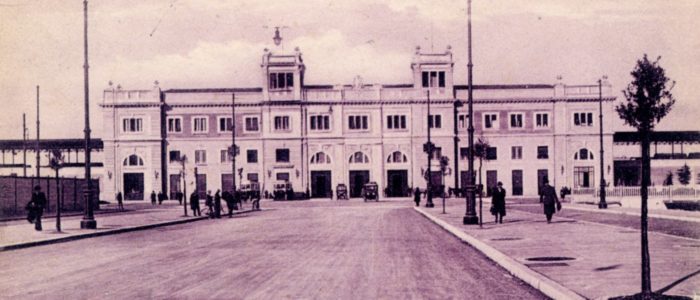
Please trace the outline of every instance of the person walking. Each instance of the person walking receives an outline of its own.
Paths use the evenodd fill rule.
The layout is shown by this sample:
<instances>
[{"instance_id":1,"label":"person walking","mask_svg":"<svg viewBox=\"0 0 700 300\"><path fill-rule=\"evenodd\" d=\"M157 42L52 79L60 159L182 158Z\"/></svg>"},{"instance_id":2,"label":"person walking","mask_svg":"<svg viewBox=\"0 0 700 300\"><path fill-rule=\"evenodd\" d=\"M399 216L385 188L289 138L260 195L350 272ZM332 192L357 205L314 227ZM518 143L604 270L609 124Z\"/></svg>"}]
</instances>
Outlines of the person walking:
<instances>
[{"instance_id":1,"label":"person walking","mask_svg":"<svg viewBox=\"0 0 700 300\"><path fill-rule=\"evenodd\" d=\"M182 205L183 197L184 199L184 194L180 191L179 190L176 194L176 197L180 205Z\"/></svg>"},{"instance_id":2,"label":"person walking","mask_svg":"<svg viewBox=\"0 0 700 300\"><path fill-rule=\"evenodd\" d=\"M156 195L155 191L152 191L151 196L150 194L151 203L152 205L156 205Z\"/></svg>"},{"instance_id":3,"label":"person walking","mask_svg":"<svg viewBox=\"0 0 700 300\"><path fill-rule=\"evenodd\" d=\"M163 201L164 201L165 197L164 193L161 191L159 191L159 193L157 195L158 204L161 205L162 205Z\"/></svg>"},{"instance_id":4,"label":"person walking","mask_svg":"<svg viewBox=\"0 0 700 300\"><path fill-rule=\"evenodd\" d=\"M225 191L222 193L222 197L223 199L226 203L228 211L228 215L230 219L231 218L234 207L234 202L232 194L227 191Z\"/></svg>"},{"instance_id":5,"label":"person walking","mask_svg":"<svg viewBox=\"0 0 700 300\"><path fill-rule=\"evenodd\" d=\"M214 196L214 217L217 218L221 218L221 208L222 210L221 203L221 198L220 191L218 188ZM207 198L211 197L210 194L208 194Z\"/></svg>"},{"instance_id":6,"label":"person walking","mask_svg":"<svg viewBox=\"0 0 700 300\"><path fill-rule=\"evenodd\" d=\"M28 216L27 218L30 223L34 222L36 231L42 231L42 226L41 219L45 207L47 202L45 194L41 191L41 187L38 185L34 187L31 199L25 208L28 210Z\"/></svg>"},{"instance_id":7,"label":"person walking","mask_svg":"<svg viewBox=\"0 0 700 300\"><path fill-rule=\"evenodd\" d=\"M506 202L505 204L506 191L503 187L503 183L499 181L495 187L492 192L492 203L491 212L495 217L495 223L503 223L503 218L506 214Z\"/></svg>"},{"instance_id":8,"label":"person walking","mask_svg":"<svg viewBox=\"0 0 700 300\"><path fill-rule=\"evenodd\" d=\"M201 216L201 214L199 202L199 197L197 191L195 190L190 196L190 205L193 212L193 216Z\"/></svg>"},{"instance_id":9,"label":"person walking","mask_svg":"<svg viewBox=\"0 0 700 300\"><path fill-rule=\"evenodd\" d=\"M419 188L417 186L414 191L414 201L417 207L420 206L421 196L421 192Z\"/></svg>"},{"instance_id":10,"label":"person walking","mask_svg":"<svg viewBox=\"0 0 700 300\"><path fill-rule=\"evenodd\" d=\"M213 203L213 199L211 196L211 191L207 191L206 197L205 200L205 206L207 206L207 215L211 218L215 217L214 216Z\"/></svg>"},{"instance_id":11,"label":"person walking","mask_svg":"<svg viewBox=\"0 0 700 300\"><path fill-rule=\"evenodd\" d=\"M118 206L118 211L124 211L123 200L123 196L121 192L122 191L118 191L116 198Z\"/></svg>"},{"instance_id":12,"label":"person walking","mask_svg":"<svg viewBox=\"0 0 700 300\"><path fill-rule=\"evenodd\" d=\"M543 207L545 215L546 215L547 223L551 223L552 217L556 210L561 208L561 203L560 203L555 190L549 183L548 179L544 179L544 183L540 197L540 202L543 203Z\"/></svg>"}]
</instances>

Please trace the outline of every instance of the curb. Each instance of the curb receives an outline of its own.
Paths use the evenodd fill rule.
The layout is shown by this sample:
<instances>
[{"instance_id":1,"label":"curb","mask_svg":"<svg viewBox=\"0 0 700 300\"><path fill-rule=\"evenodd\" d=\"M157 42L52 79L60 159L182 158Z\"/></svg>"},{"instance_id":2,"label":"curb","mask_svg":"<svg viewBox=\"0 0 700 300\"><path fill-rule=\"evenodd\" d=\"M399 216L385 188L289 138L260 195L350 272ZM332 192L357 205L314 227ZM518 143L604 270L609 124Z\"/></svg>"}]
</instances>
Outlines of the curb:
<instances>
[{"instance_id":1,"label":"curb","mask_svg":"<svg viewBox=\"0 0 700 300\"><path fill-rule=\"evenodd\" d=\"M571 209L590 212L598 212L612 214L632 216L637 216L637 217L641 216L641 213L629 211L604 210L597 209L584 207L571 206L567 206L566 209ZM646 215L650 218L664 219L680 221L693 222L700 223L700 218L682 216L666 215L654 213L649 213Z\"/></svg>"},{"instance_id":2,"label":"curb","mask_svg":"<svg viewBox=\"0 0 700 300\"><path fill-rule=\"evenodd\" d=\"M84 234L80 234L52 239L28 242L4 246L0 246L0 252L20 249L53 244L66 242L83 239L117 234L138 231L173 225L183 224L203 220L209 219L209 216L199 216L201 217L171 221L128 227L116 229L92 232ZM253 210L248 210L232 213L235 215L253 212Z\"/></svg>"},{"instance_id":3,"label":"curb","mask_svg":"<svg viewBox=\"0 0 700 300\"><path fill-rule=\"evenodd\" d=\"M510 257L452 225L431 215L419 208L414 207L415 210L431 221L459 239L475 248L516 277L538 290L547 296L554 299L572 299L581 300L586 298L580 295L556 282L528 268L514 259Z\"/></svg>"}]
</instances>

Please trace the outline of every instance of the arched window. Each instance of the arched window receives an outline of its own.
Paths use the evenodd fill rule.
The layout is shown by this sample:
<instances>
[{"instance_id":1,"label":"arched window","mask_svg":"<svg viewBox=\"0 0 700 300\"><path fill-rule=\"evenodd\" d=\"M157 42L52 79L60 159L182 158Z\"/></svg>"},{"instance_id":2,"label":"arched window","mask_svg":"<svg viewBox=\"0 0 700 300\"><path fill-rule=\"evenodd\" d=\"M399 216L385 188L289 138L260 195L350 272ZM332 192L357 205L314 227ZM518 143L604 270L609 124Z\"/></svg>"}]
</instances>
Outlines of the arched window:
<instances>
[{"instance_id":1,"label":"arched window","mask_svg":"<svg viewBox=\"0 0 700 300\"><path fill-rule=\"evenodd\" d=\"M330 164L331 162L330 156L323 152L319 152L315 154L314 154L311 159L311 164Z\"/></svg>"},{"instance_id":2,"label":"arched window","mask_svg":"<svg viewBox=\"0 0 700 300\"><path fill-rule=\"evenodd\" d=\"M387 158L387 162L390 163L405 163L407 162L407 158L406 155L399 151L395 151Z\"/></svg>"},{"instance_id":3,"label":"arched window","mask_svg":"<svg viewBox=\"0 0 700 300\"><path fill-rule=\"evenodd\" d=\"M143 159L138 156L134 154L124 159L123 165L126 166L143 166L144 164Z\"/></svg>"},{"instance_id":4,"label":"arched window","mask_svg":"<svg viewBox=\"0 0 700 300\"><path fill-rule=\"evenodd\" d=\"M363 152L357 151L359 152L355 152L349 159L349 163L369 163L369 159L367 155L366 156Z\"/></svg>"},{"instance_id":5,"label":"arched window","mask_svg":"<svg viewBox=\"0 0 700 300\"><path fill-rule=\"evenodd\" d=\"M582 148L577 152L575 153L574 158L576 160L592 160L594 159L593 152L589 151L588 149Z\"/></svg>"}]
</instances>

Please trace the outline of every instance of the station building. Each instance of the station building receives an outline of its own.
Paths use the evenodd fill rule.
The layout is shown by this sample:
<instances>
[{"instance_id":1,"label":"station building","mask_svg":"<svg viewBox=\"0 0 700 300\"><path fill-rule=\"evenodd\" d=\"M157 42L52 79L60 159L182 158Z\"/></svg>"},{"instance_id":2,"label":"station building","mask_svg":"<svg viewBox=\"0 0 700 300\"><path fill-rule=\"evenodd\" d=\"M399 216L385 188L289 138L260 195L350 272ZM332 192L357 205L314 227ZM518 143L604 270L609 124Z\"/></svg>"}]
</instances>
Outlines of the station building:
<instances>
[{"instance_id":1,"label":"station building","mask_svg":"<svg viewBox=\"0 0 700 300\"><path fill-rule=\"evenodd\" d=\"M311 197L330 197L338 184L347 184L351 198L359 196L362 184L375 181L388 197L406 196L409 188L426 188L426 179L449 188L466 185L468 142L467 86L453 81L454 59L450 47L439 53L426 53L416 48L412 61L408 62L414 81L403 84L365 84L358 76L351 85L308 84L305 80L306 67L298 48L290 54L264 49L260 71L260 86L242 88L162 89L156 84L148 90L128 90L112 86L105 90L101 105L104 122L102 134L105 172L114 175L103 177L104 198L108 200L119 190L130 200L144 200L151 191L165 191L171 195L185 187L189 194L197 184L200 192L219 189L230 190L232 179L259 182L263 191L272 191L273 182L288 181L296 192L309 192ZM491 187L501 180L512 197L535 197L543 179L547 178L557 187L594 187L602 171L611 179L613 134L611 118L615 117L611 85L568 85L558 81L554 84L478 85L473 86L475 140L484 139L490 146L481 170L485 186ZM604 119L605 168L599 169L599 106L601 102ZM430 140L437 146L429 167L423 145L427 140L430 126ZM234 172L228 149L232 143L232 127L239 152ZM440 158L446 156L449 163L441 169Z\"/></svg>"}]
</instances>

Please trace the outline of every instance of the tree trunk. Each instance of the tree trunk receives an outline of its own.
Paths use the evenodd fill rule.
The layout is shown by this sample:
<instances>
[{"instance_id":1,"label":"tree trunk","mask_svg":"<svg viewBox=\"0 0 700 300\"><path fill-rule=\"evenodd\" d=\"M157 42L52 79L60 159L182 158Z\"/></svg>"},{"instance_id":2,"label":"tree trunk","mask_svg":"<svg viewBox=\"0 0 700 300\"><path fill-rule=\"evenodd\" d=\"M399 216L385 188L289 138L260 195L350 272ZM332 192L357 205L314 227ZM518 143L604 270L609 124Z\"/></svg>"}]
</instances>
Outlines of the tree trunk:
<instances>
[{"instance_id":1,"label":"tree trunk","mask_svg":"<svg viewBox=\"0 0 700 300\"><path fill-rule=\"evenodd\" d=\"M641 268L642 272L641 276L642 286L642 293L643 299L648 299L651 295L650 264L648 233L648 220L647 216L648 212L647 206L648 202L648 187L650 184L650 133L647 131L640 131L641 148L642 156L642 171L641 194L641 261L642 265Z\"/></svg>"}]
</instances>

